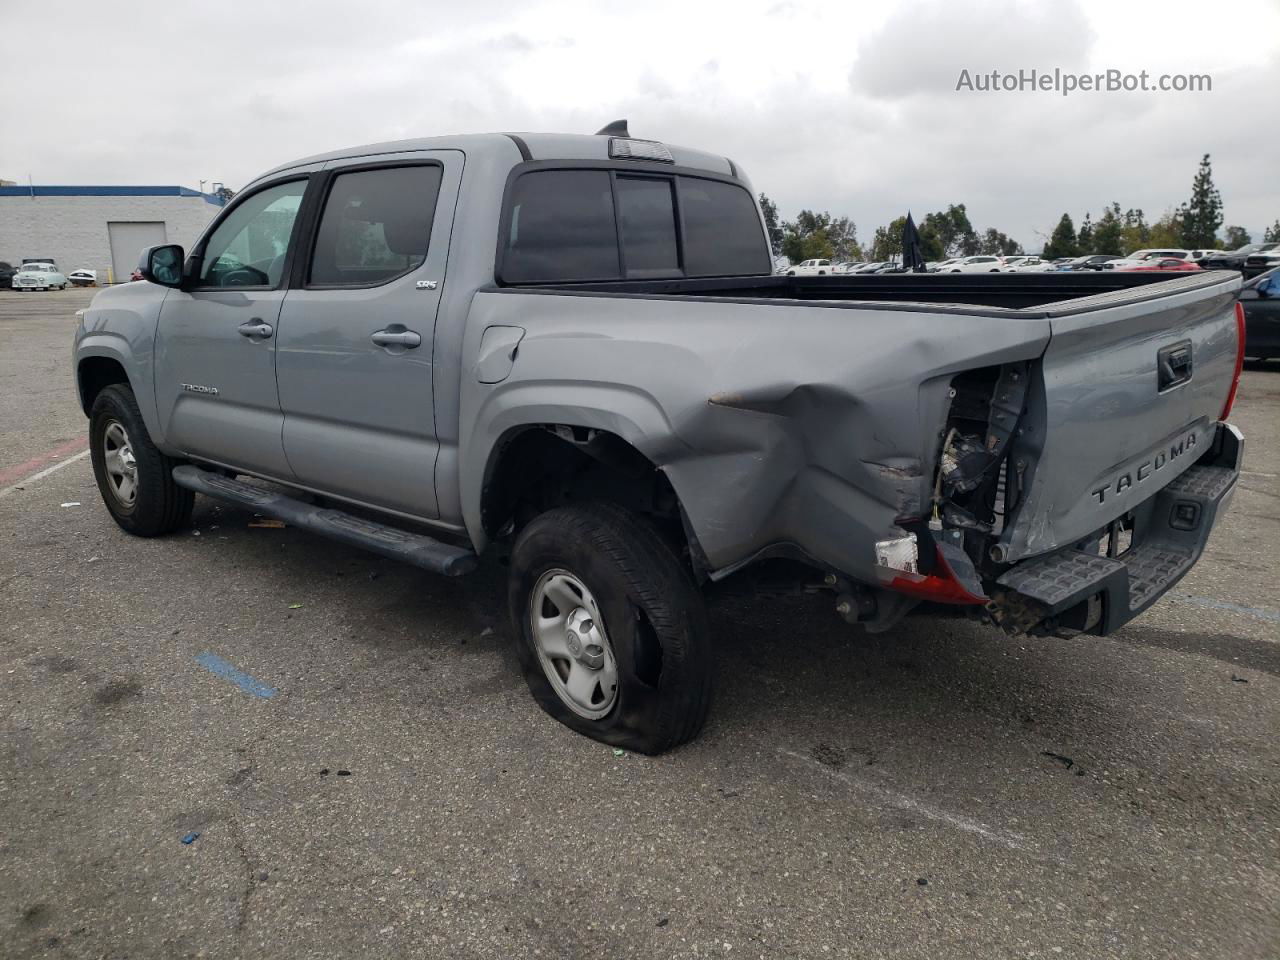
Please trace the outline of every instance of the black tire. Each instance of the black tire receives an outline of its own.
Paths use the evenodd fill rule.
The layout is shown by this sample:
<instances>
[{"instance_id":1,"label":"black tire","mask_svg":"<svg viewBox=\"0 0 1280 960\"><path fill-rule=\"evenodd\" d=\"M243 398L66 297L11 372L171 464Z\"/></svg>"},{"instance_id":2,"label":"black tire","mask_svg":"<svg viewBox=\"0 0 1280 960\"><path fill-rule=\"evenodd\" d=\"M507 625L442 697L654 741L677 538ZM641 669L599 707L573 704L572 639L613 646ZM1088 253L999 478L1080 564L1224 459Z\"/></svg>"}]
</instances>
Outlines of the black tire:
<instances>
[{"instance_id":1,"label":"black tire","mask_svg":"<svg viewBox=\"0 0 1280 960\"><path fill-rule=\"evenodd\" d=\"M125 531L136 536L151 537L165 534L188 524L193 507L194 493L176 485L172 478L172 468L179 463L158 450L150 438L132 390L126 384L114 384L104 388L95 398L90 415L90 452L95 476L103 501L114 520ZM136 465L135 495L132 503L126 503L115 493L106 464L105 435L113 423L124 427Z\"/></svg>"},{"instance_id":2,"label":"black tire","mask_svg":"<svg viewBox=\"0 0 1280 960\"><path fill-rule=\"evenodd\" d=\"M604 743L646 754L658 754L693 739L704 724L711 701L713 669L706 615L701 596L679 558L648 523L623 508L604 502L556 508L538 516L519 533L510 559L509 604L519 660L531 692L544 711L573 730ZM596 600L617 667L618 691L608 714L590 720L571 709L550 682L534 644L530 604L540 577L554 570L567 571L584 583Z\"/></svg>"}]
</instances>

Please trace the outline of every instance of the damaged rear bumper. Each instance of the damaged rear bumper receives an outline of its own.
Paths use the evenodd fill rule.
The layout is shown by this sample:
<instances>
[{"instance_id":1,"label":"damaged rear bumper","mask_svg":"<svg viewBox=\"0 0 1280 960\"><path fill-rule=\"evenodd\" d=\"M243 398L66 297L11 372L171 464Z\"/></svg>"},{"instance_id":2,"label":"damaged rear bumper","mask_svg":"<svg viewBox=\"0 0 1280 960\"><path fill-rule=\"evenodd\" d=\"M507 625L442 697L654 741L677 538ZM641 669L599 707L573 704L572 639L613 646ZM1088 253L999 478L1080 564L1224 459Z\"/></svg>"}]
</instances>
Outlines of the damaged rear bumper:
<instances>
[{"instance_id":1,"label":"damaged rear bumper","mask_svg":"<svg viewBox=\"0 0 1280 960\"><path fill-rule=\"evenodd\" d=\"M1126 519L1131 538L1124 552L1107 555L1098 548L1109 532L1106 528L1067 549L1029 559L1006 570L990 585L988 611L1001 627L1012 633L1111 633L1143 612L1189 572L1202 553L1217 519L1227 506L1235 490L1243 455L1243 436L1232 424L1218 423L1210 451L1174 481L1134 509Z\"/></svg>"}]
</instances>

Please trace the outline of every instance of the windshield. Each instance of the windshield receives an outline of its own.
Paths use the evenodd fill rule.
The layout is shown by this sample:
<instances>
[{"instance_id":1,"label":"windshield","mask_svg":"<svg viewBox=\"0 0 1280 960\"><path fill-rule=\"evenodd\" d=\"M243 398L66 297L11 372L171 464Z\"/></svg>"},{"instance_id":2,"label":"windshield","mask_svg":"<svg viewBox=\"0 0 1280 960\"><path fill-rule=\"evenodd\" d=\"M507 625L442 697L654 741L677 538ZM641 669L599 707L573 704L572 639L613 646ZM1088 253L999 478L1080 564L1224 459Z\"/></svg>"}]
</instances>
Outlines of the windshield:
<instances>
[{"instance_id":1,"label":"windshield","mask_svg":"<svg viewBox=\"0 0 1280 960\"><path fill-rule=\"evenodd\" d=\"M23 265L22 270L26 272L35 272L46 273L52 271L52 265L43 263L27 263Z\"/></svg>"}]
</instances>

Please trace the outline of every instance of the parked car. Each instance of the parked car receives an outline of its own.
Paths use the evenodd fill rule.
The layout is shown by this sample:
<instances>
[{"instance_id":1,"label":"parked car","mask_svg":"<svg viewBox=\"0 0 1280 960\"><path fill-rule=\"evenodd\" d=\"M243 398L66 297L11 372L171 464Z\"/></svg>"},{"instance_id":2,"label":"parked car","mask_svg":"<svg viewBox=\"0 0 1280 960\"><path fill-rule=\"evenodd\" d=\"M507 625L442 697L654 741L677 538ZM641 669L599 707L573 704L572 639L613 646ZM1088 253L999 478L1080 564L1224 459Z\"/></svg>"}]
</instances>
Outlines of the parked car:
<instances>
[{"instance_id":1,"label":"parked car","mask_svg":"<svg viewBox=\"0 0 1280 960\"><path fill-rule=\"evenodd\" d=\"M1188 250L1176 248L1145 248L1134 252L1128 255L1127 259L1140 260L1158 258L1188 259L1190 254Z\"/></svg>"},{"instance_id":2,"label":"parked car","mask_svg":"<svg viewBox=\"0 0 1280 960\"><path fill-rule=\"evenodd\" d=\"M14 275L11 282L12 289L31 290L38 290L65 289L68 283L67 278L57 270L54 264L47 262L26 261Z\"/></svg>"},{"instance_id":3,"label":"parked car","mask_svg":"<svg viewBox=\"0 0 1280 960\"><path fill-rule=\"evenodd\" d=\"M700 589L768 557L790 559L796 584L822 584L837 614L874 632L889 629L922 600L959 606L1014 633L1111 633L1147 609L1196 563L1238 480L1243 438L1228 422L1238 382L1244 335L1238 277L1212 272L1178 281L1114 272L1045 275L1035 287L989 276L846 278L844 285L770 275L769 245L751 182L721 155L633 139L612 125L608 136L470 135L349 149L279 167L243 188L189 251L167 244L143 251L144 282L101 289L79 319L72 358L95 477L107 512L125 532L150 538L186 525L196 492L448 576L472 571L483 552L503 552L513 648L538 705L566 726L616 747L654 754L695 737L709 709L713 655ZM142 578L162 586L164 555L118 561L121 598ZM670 226L637 236L616 229L619 205ZM821 288L821 298L796 298L806 283ZM784 629L772 656L791 656Z\"/></svg>"},{"instance_id":4,"label":"parked car","mask_svg":"<svg viewBox=\"0 0 1280 960\"><path fill-rule=\"evenodd\" d=\"M1125 260L1116 265L1113 269L1132 272L1153 271L1173 271L1177 272L1196 271L1202 269L1195 262L1169 257L1171 258L1149 258L1141 260Z\"/></svg>"},{"instance_id":5,"label":"parked car","mask_svg":"<svg viewBox=\"0 0 1280 960\"><path fill-rule=\"evenodd\" d=\"M1010 266L1006 262L1006 272L1019 273L1042 272L1050 264L1038 256L1025 256L1027 257L1018 258L1018 262Z\"/></svg>"},{"instance_id":6,"label":"parked car","mask_svg":"<svg viewBox=\"0 0 1280 960\"><path fill-rule=\"evenodd\" d=\"M988 255L967 256L949 267L944 268L944 272L955 273L992 273L1000 271L1001 261L999 257Z\"/></svg>"},{"instance_id":7,"label":"parked car","mask_svg":"<svg viewBox=\"0 0 1280 960\"><path fill-rule=\"evenodd\" d=\"M827 259L808 259L790 268L787 272L786 276L804 276L827 275L833 272L832 263Z\"/></svg>"},{"instance_id":8,"label":"parked car","mask_svg":"<svg viewBox=\"0 0 1280 960\"><path fill-rule=\"evenodd\" d=\"M97 274L96 270L82 269L71 271L67 276L68 280L75 286L97 286Z\"/></svg>"},{"instance_id":9,"label":"parked car","mask_svg":"<svg viewBox=\"0 0 1280 960\"><path fill-rule=\"evenodd\" d=\"M1246 323L1246 355L1263 360L1280 357L1280 269L1274 268L1244 283L1239 299L1244 311Z\"/></svg>"},{"instance_id":10,"label":"parked car","mask_svg":"<svg viewBox=\"0 0 1280 960\"><path fill-rule=\"evenodd\" d=\"M1247 244L1225 254L1217 255L1211 255L1201 258L1199 262L1202 269L1226 269L1244 271L1245 263L1249 256L1267 252L1280 248L1280 242L1264 242Z\"/></svg>"},{"instance_id":11,"label":"parked car","mask_svg":"<svg viewBox=\"0 0 1280 960\"><path fill-rule=\"evenodd\" d=\"M1250 279L1280 266L1280 245L1276 245L1268 250L1259 251L1249 254L1244 262L1243 273L1246 280Z\"/></svg>"},{"instance_id":12,"label":"parked car","mask_svg":"<svg viewBox=\"0 0 1280 960\"><path fill-rule=\"evenodd\" d=\"M1065 265L1064 269L1079 270L1094 270L1111 269L1117 261L1125 259L1114 255L1087 255L1072 259Z\"/></svg>"},{"instance_id":13,"label":"parked car","mask_svg":"<svg viewBox=\"0 0 1280 960\"><path fill-rule=\"evenodd\" d=\"M12 286L12 280L18 269L7 262L0 261L0 287L9 288Z\"/></svg>"},{"instance_id":14,"label":"parked car","mask_svg":"<svg viewBox=\"0 0 1280 960\"><path fill-rule=\"evenodd\" d=\"M963 258L950 258L945 260L927 265L929 272L943 272L952 266L960 263Z\"/></svg>"}]
</instances>

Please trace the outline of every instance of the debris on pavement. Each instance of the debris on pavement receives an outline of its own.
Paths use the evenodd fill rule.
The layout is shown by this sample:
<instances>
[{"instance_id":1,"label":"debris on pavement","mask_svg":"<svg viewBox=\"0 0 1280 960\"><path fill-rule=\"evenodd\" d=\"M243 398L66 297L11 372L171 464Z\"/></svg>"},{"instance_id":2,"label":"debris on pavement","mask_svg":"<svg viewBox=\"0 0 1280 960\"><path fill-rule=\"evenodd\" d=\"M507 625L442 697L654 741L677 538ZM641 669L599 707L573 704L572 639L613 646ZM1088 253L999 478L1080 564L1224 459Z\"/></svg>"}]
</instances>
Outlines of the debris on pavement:
<instances>
[{"instance_id":1,"label":"debris on pavement","mask_svg":"<svg viewBox=\"0 0 1280 960\"><path fill-rule=\"evenodd\" d=\"M247 526L250 528L269 529L283 529L287 525L282 521L277 519L256 517L248 522Z\"/></svg>"},{"instance_id":2,"label":"debris on pavement","mask_svg":"<svg viewBox=\"0 0 1280 960\"><path fill-rule=\"evenodd\" d=\"M1232 682L1243 683L1249 683L1248 679L1238 676L1233 673L1230 678Z\"/></svg>"},{"instance_id":3,"label":"debris on pavement","mask_svg":"<svg viewBox=\"0 0 1280 960\"><path fill-rule=\"evenodd\" d=\"M81 506L81 502L77 501L71 501L67 502L64 502L59 505L63 508L76 507Z\"/></svg>"},{"instance_id":4,"label":"debris on pavement","mask_svg":"<svg viewBox=\"0 0 1280 960\"><path fill-rule=\"evenodd\" d=\"M304 604L300 603L296 603L294 604L290 604L288 608L289 610L299 609L303 608Z\"/></svg>"},{"instance_id":5,"label":"debris on pavement","mask_svg":"<svg viewBox=\"0 0 1280 960\"><path fill-rule=\"evenodd\" d=\"M184 845L191 845L195 840L199 838L201 834L198 832L190 832L180 839Z\"/></svg>"},{"instance_id":6,"label":"debris on pavement","mask_svg":"<svg viewBox=\"0 0 1280 960\"><path fill-rule=\"evenodd\" d=\"M1041 755L1054 760L1061 764L1068 770L1074 766L1075 762L1072 758L1049 751L1041 751Z\"/></svg>"},{"instance_id":7,"label":"debris on pavement","mask_svg":"<svg viewBox=\"0 0 1280 960\"><path fill-rule=\"evenodd\" d=\"M620 748L615 748L613 751L613 755L616 757L621 757L625 755L626 751Z\"/></svg>"}]
</instances>

